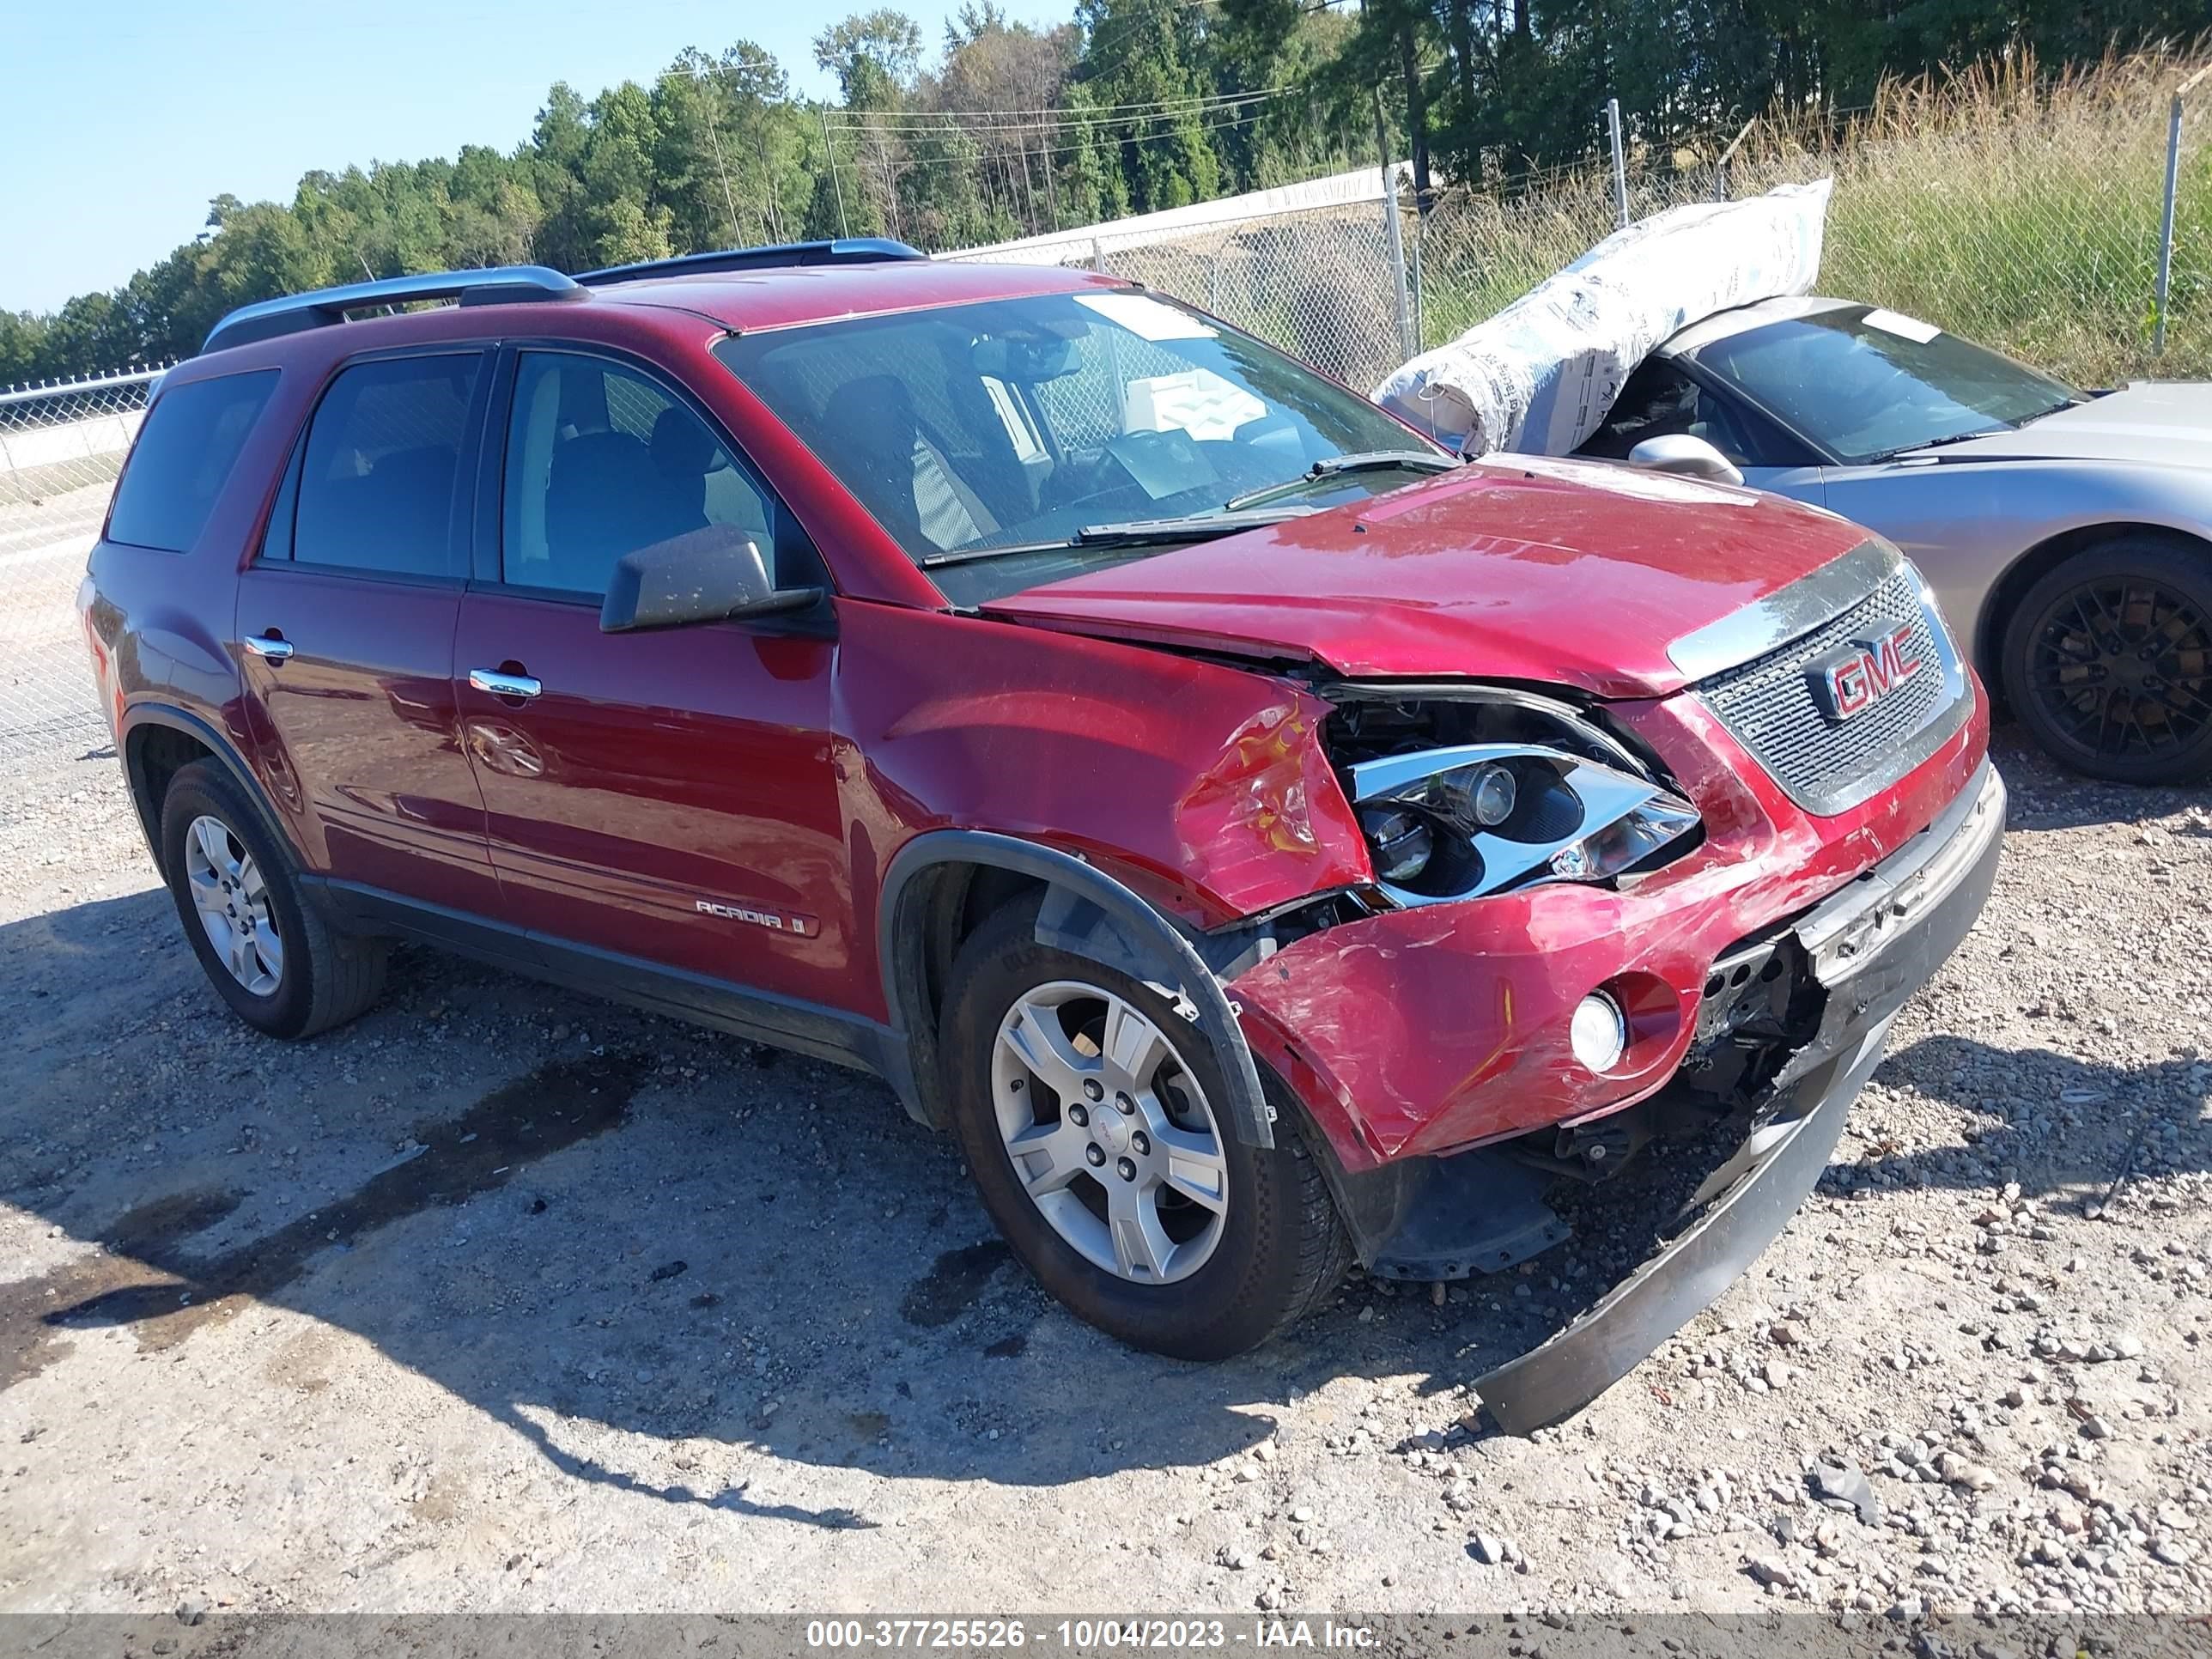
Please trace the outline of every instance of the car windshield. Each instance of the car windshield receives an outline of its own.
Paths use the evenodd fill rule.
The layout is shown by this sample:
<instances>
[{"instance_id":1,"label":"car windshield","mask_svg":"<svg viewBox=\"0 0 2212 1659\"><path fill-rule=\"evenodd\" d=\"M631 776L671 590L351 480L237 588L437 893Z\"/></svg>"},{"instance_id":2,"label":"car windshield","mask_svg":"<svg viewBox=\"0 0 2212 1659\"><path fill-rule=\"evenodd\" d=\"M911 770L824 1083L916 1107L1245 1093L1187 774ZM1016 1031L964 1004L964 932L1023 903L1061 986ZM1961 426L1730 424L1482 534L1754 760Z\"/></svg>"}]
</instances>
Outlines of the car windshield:
<instances>
[{"instance_id":1,"label":"car windshield","mask_svg":"<svg viewBox=\"0 0 2212 1659\"><path fill-rule=\"evenodd\" d=\"M2082 395L2064 383L1968 341L1891 311L1853 307L1773 323L1723 338L1694 351L1694 361L1844 463L1863 463L1925 445L2014 427L2077 401Z\"/></svg>"},{"instance_id":2,"label":"car windshield","mask_svg":"<svg viewBox=\"0 0 2212 1659\"><path fill-rule=\"evenodd\" d=\"M1398 488L1451 459L1365 400L1266 346L1170 301L1139 291L1103 288L748 332L720 343L716 354L832 471L956 604L973 605L1102 562L1139 557L1238 526Z\"/></svg>"}]
</instances>

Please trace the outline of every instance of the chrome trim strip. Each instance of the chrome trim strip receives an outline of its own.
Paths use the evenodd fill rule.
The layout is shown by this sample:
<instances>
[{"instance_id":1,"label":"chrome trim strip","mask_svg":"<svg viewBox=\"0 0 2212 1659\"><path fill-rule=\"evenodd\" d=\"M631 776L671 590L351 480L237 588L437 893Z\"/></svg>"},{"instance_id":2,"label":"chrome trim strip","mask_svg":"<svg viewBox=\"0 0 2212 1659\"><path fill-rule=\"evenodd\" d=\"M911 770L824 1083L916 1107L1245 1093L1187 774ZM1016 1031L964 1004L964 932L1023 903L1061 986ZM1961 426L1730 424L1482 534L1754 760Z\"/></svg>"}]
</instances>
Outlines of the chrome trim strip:
<instances>
[{"instance_id":1,"label":"chrome trim strip","mask_svg":"<svg viewBox=\"0 0 2212 1659\"><path fill-rule=\"evenodd\" d=\"M1668 658L1687 681L1697 682L1759 658L1802 636L1875 592L1905 562L1900 552L1887 542L1872 538L1828 564L1761 599L1678 638L1668 647Z\"/></svg>"},{"instance_id":2,"label":"chrome trim strip","mask_svg":"<svg viewBox=\"0 0 2212 1659\"><path fill-rule=\"evenodd\" d=\"M1970 786L1922 835L1802 918L1794 927L1820 984L1833 990L1878 955L1896 933L1917 926L1929 910L1940 906L1979 863L1991 842L2004 831L2007 789L1993 763L1984 758Z\"/></svg>"}]
</instances>

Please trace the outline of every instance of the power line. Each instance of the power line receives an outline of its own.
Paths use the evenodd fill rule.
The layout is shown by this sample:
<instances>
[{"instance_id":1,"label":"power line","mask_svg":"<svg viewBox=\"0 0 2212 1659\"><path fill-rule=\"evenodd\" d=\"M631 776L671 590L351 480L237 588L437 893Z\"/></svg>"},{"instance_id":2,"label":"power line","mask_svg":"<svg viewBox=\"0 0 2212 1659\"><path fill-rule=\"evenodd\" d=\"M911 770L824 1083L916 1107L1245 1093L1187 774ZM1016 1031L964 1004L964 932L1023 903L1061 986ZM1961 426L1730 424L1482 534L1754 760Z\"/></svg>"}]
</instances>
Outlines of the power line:
<instances>
[{"instance_id":1,"label":"power line","mask_svg":"<svg viewBox=\"0 0 2212 1659\"><path fill-rule=\"evenodd\" d=\"M864 112L847 112L824 118L839 132L896 136L945 136L953 133L1079 131L1156 119L1210 115L1226 110L1274 101L1305 88L1286 86L1251 92L1123 106L1126 112L1103 113L1076 110L1041 110L1020 113L1023 118L978 123L965 111L888 112L879 119Z\"/></svg>"},{"instance_id":2,"label":"power line","mask_svg":"<svg viewBox=\"0 0 2212 1659\"><path fill-rule=\"evenodd\" d=\"M1054 158L1081 154L1088 146L1080 142L1064 145L1044 145L996 154L992 159L1005 159L1024 155L1034 158ZM1265 117L1268 111L1260 108L1222 120L1199 125L1194 131L1204 133L1224 131L1256 122ZM1139 143L1158 141L1157 137L1139 135L1133 141Z\"/></svg>"},{"instance_id":3,"label":"power line","mask_svg":"<svg viewBox=\"0 0 2212 1659\"><path fill-rule=\"evenodd\" d=\"M933 111L896 109L877 112L830 106L828 112L833 119L859 119L879 114L889 119L903 119L938 114L964 119L972 117L1017 117L1031 121L1046 117L1110 118L1122 112L1143 112L1167 107L1276 94L1301 89L1294 86L1286 85L1242 93L1197 93L1116 105L1042 106L1021 108Z\"/></svg>"}]
</instances>

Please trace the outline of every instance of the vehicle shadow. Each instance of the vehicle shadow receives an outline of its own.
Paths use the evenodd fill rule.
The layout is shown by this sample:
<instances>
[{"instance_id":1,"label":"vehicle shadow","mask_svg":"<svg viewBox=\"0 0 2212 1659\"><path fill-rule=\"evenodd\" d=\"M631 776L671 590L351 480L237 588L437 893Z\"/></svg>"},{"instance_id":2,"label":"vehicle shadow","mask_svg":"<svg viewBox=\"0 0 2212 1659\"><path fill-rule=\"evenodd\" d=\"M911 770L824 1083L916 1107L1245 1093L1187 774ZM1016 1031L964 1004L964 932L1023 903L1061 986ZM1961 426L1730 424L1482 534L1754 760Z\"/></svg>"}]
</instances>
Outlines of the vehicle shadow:
<instances>
[{"instance_id":1,"label":"vehicle shadow","mask_svg":"<svg viewBox=\"0 0 2212 1659\"><path fill-rule=\"evenodd\" d=\"M1013 1264L975 1200L950 1141L911 1123L875 1080L423 953L401 952L385 1004L355 1025L301 1046L276 1044L236 1025L200 981L163 891L76 906L0 927L0 969L11 986L0 1035L21 1063L0 1128L0 1199L100 1250L68 1249L0 1290L0 1390L21 1384L64 1357L81 1332L127 1326L143 1351L170 1348L259 1303L348 1330L518 1432L564 1475L654 1498L839 1528L874 1525L866 1514L758 1500L721 1453L935 1480L1054 1486L1121 1469L1218 1464L1270 1435L1284 1401L1344 1376L1417 1376L1441 1393L1540 1341L1632 1267L1721 1146L1662 1158L1565 1202L1576 1242L1435 1305L1427 1289L1353 1281L1334 1307L1255 1353L1217 1366L1187 1365L1126 1350L1056 1309ZM1979 1112L1989 1073L2032 1065L2056 1090L2166 1098L2191 1074L2130 1073L1937 1037L1891 1058L1884 1073ZM1872 1150L1872 1159L1829 1171L1837 1193L1954 1178L1940 1156ZM2109 1129L2071 1113L2043 1180L2068 1182L2069 1133L2084 1169L2111 1154ZM2199 1133L2185 1143L2197 1168L2212 1152Z\"/></svg>"},{"instance_id":2,"label":"vehicle shadow","mask_svg":"<svg viewBox=\"0 0 2212 1659\"><path fill-rule=\"evenodd\" d=\"M2187 787L2158 787L2100 782L2065 770L2037 747L2017 722L2004 722L1992 731L1991 755L2012 790L2007 824L2009 830L2045 832L2104 824L2179 817L2172 834L2212 836L2212 782Z\"/></svg>"}]
</instances>

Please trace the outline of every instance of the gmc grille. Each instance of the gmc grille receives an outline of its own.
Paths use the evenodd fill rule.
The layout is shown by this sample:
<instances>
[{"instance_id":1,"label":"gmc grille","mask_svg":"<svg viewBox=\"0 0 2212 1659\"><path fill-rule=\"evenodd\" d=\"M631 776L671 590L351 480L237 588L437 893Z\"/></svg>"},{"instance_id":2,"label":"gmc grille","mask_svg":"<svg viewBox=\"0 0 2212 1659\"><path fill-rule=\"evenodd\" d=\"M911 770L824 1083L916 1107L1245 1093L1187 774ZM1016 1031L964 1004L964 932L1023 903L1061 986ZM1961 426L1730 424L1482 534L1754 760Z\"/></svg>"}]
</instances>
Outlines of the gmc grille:
<instances>
[{"instance_id":1,"label":"gmc grille","mask_svg":"<svg viewBox=\"0 0 2212 1659\"><path fill-rule=\"evenodd\" d=\"M1771 652L1707 678L1695 688L1733 736L1765 767L1792 799L1815 814L1840 812L1866 799L1927 757L1965 716L1966 684L1947 637L1920 598L1918 577L1909 565L1900 565L1863 599L1818 627ZM1815 696L1811 672L1815 664L1858 642L1875 640L1904 624L1920 668L1850 719L1832 720Z\"/></svg>"}]
</instances>

